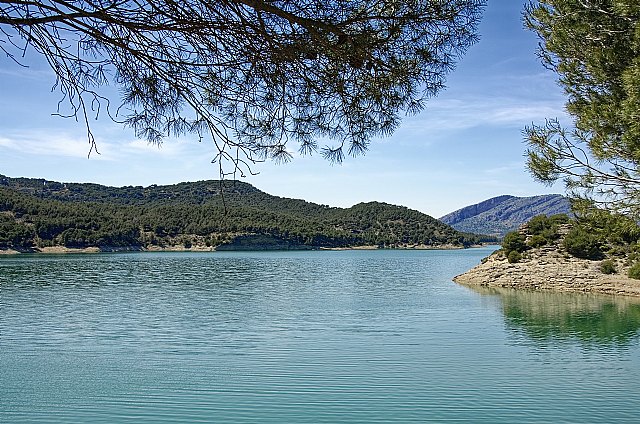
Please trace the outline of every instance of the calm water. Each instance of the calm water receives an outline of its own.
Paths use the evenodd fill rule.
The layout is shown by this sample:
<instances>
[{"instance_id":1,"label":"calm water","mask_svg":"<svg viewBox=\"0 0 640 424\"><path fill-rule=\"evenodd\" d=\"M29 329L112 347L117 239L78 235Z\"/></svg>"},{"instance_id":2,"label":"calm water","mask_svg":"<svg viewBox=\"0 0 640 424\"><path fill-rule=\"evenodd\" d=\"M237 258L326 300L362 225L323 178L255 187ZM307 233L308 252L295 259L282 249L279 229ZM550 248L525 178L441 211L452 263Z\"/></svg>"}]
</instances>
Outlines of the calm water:
<instances>
[{"instance_id":1,"label":"calm water","mask_svg":"<svg viewBox=\"0 0 640 424\"><path fill-rule=\"evenodd\" d=\"M640 301L607 297L503 291L477 291L451 283L451 278L477 264L489 249L457 251L362 251L250 253L157 253L0 257L0 422L359 422L592 423L640 422Z\"/></svg>"}]
</instances>

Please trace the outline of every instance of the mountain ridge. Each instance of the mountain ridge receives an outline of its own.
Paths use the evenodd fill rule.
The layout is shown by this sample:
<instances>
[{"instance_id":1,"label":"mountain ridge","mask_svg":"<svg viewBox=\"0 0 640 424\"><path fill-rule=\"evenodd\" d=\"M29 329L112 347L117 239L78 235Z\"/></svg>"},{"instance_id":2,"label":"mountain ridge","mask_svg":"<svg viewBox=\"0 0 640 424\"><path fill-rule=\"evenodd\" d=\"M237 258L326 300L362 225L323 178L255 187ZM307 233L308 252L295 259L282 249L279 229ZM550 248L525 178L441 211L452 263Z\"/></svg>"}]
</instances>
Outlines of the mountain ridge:
<instances>
[{"instance_id":1,"label":"mountain ridge","mask_svg":"<svg viewBox=\"0 0 640 424\"><path fill-rule=\"evenodd\" d=\"M519 197L508 195L504 195L491 198L479 203L462 208L441 217L441 221L460 231L492 235L498 237L502 237L507 233L515 230L535 216L540 215L571 214L571 207L569 199L559 194L549 194L544 195L525 197Z\"/></svg>"}]
</instances>

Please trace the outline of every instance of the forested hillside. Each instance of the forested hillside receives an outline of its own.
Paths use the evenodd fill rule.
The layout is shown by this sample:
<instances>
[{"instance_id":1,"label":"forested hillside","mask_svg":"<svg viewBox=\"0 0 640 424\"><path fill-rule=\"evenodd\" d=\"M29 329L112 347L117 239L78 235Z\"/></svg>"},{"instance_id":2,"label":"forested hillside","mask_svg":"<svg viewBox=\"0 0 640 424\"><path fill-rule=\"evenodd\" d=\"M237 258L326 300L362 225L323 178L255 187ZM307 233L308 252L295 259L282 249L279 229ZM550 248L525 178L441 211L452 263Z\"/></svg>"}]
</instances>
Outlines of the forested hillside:
<instances>
[{"instance_id":1,"label":"forested hillside","mask_svg":"<svg viewBox=\"0 0 640 424\"><path fill-rule=\"evenodd\" d=\"M108 187L95 184L61 183L43 180L0 176L0 249L30 250L52 246L63 246L73 248L97 247L103 249L143 249L153 247L214 247L222 249L300 249L353 247L369 245L388 248L423 246L437 247L444 245L467 246L486 240L479 236L461 233L431 217L408 208L375 202L359 204L347 209L337 208L269 195L246 183L230 181L204 181L164 186L136 187Z\"/></svg>"},{"instance_id":2,"label":"forested hillside","mask_svg":"<svg viewBox=\"0 0 640 424\"><path fill-rule=\"evenodd\" d=\"M571 207L568 198L560 195L545 195L529 197L519 197L503 195L455 211L440 218L441 221L461 231L486 234L501 237L507 233L516 229L535 216L542 215L571 214Z\"/></svg>"}]
</instances>

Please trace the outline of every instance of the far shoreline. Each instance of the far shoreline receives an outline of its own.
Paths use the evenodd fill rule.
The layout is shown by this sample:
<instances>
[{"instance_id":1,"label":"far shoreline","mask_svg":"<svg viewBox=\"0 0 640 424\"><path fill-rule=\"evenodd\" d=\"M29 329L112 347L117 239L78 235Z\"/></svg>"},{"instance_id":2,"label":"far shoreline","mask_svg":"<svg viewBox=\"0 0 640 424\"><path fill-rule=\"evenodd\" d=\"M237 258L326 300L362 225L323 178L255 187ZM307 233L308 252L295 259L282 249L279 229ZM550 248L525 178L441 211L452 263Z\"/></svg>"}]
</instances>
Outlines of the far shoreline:
<instances>
[{"instance_id":1,"label":"far shoreline","mask_svg":"<svg viewBox=\"0 0 640 424\"><path fill-rule=\"evenodd\" d=\"M373 245L342 247L310 247L279 249L275 248L237 249L216 249L220 246L194 246L189 248L178 246L170 246L166 247L152 246L147 247L139 246L120 247L114 246L102 247L104 248L94 246L83 248L73 248L62 246L54 246L19 250L10 248L8 249L0 249L0 256L29 255L83 254L151 252L256 252L278 251L280 252L287 251L347 251L372 250L460 250L484 247L488 245L481 245L461 246L448 244L439 246L419 245L392 247L380 247Z\"/></svg>"}]
</instances>

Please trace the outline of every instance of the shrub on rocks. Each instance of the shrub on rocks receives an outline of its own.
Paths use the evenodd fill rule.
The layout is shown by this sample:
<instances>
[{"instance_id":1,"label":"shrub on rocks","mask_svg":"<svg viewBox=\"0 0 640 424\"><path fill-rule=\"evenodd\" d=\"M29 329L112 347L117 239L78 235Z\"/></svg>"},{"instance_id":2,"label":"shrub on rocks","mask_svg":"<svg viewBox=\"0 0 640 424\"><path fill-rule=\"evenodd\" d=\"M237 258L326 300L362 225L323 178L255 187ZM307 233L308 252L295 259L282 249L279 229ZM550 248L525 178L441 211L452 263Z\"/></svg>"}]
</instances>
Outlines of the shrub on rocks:
<instances>
[{"instance_id":1,"label":"shrub on rocks","mask_svg":"<svg viewBox=\"0 0 640 424\"><path fill-rule=\"evenodd\" d=\"M602 259L603 255L601 248L602 241L600 239L597 235L588 232L584 229L580 227L574 227L566 236L563 242L564 247L568 253L578 258L596 260Z\"/></svg>"},{"instance_id":2,"label":"shrub on rocks","mask_svg":"<svg viewBox=\"0 0 640 424\"><path fill-rule=\"evenodd\" d=\"M548 244L550 242L542 235L532 235L527 242L527 245L532 248L536 248L544 246Z\"/></svg>"},{"instance_id":3,"label":"shrub on rocks","mask_svg":"<svg viewBox=\"0 0 640 424\"><path fill-rule=\"evenodd\" d=\"M515 263L519 262L522 258L522 255L517 251L514 250L510 251L507 257L507 259L509 263Z\"/></svg>"},{"instance_id":4,"label":"shrub on rocks","mask_svg":"<svg viewBox=\"0 0 640 424\"><path fill-rule=\"evenodd\" d=\"M610 260L604 260L600 265L600 271L604 274L615 274L617 271L614 261Z\"/></svg>"},{"instance_id":5,"label":"shrub on rocks","mask_svg":"<svg viewBox=\"0 0 640 424\"><path fill-rule=\"evenodd\" d=\"M628 272L628 276L631 278L636 279L640 279L640 262L635 262L631 267Z\"/></svg>"},{"instance_id":6,"label":"shrub on rocks","mask_svg":"<svg viewBox=\"0 0 640 424\"><path fill-rule=\"evenodd\" d=\"M528 231L532 236L529 244L531 247L531 240L537 245L532 247L539 247L551 243L559 238L558 229L560 225L570 223L570 218L565 214L558 214L550 216L539 215L532 218L527 224Z\"/></svg>"},{"instance_id":7,"label":"shrub on rocks","mask_svg":"<svg viewBox=\"0 0 640 424\"><path fill-rule=\"evenodd\" d=\"M506 234L503 240L502 246L508 256L509 252L514 251L521 253L528 247L525 242L525 238L518 232L514 231Z\"/></svg>"}]
</instances>

